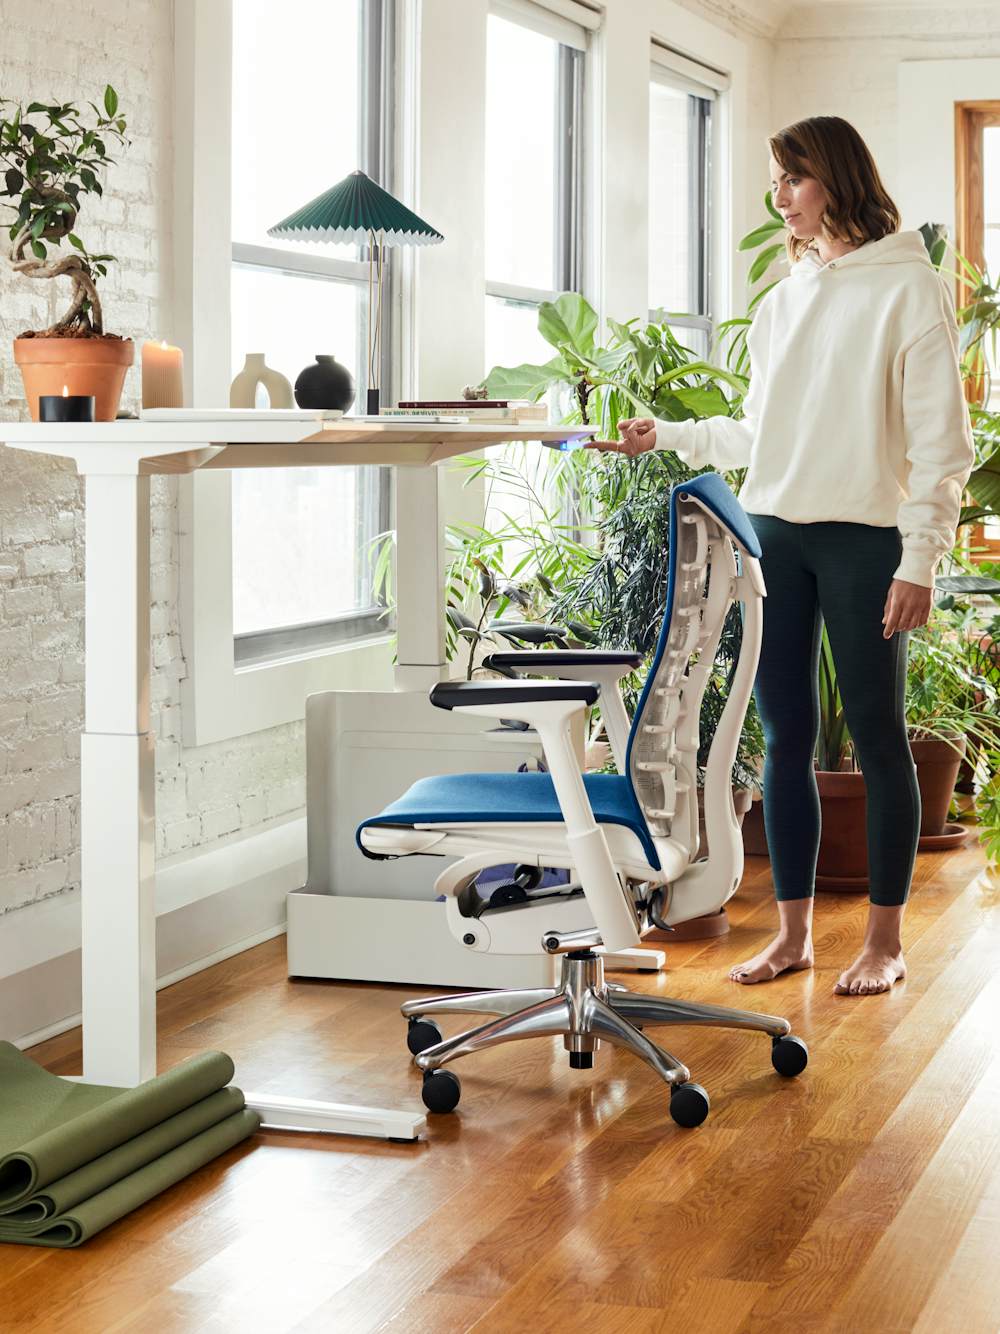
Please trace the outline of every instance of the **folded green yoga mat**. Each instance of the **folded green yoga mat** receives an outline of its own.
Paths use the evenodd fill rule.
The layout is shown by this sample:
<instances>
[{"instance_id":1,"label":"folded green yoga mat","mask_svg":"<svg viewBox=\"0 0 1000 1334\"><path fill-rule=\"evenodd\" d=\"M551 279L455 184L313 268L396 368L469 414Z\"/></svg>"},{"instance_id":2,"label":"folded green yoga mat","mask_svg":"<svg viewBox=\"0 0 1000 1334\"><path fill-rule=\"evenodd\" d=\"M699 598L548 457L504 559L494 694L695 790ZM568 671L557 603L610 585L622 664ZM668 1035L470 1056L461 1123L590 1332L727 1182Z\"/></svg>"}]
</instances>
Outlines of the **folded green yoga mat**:
<instances>
[{"instance_id":1,"label":"folded green yoga mat","mask_svg":"<svg viewBox=\"0 0 1000 1334\"><path fill-rule=\"evenodd\" d=\"M202 1054L135 1088L124 1089L71 1082L47 1072L11 1044L0 1041L0 1241L59 1247L75 1246L252 1134L260 1125L260 1116L245 1107L242 1091L227 1086L235 1071L231 1059L222 1053Z\"/></svg>"}]
</instances>

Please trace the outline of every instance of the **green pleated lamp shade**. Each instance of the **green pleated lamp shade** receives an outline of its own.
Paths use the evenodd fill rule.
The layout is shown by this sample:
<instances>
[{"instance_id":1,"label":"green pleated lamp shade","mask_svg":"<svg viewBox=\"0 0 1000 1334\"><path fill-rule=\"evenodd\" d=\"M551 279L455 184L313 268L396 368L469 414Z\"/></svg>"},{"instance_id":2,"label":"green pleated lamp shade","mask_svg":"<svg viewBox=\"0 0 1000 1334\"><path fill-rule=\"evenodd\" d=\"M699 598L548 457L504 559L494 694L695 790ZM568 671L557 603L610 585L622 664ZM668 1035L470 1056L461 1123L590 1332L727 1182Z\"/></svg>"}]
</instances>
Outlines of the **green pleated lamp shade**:
<instances>
[{"instance_id":1,"label":"green pleated lamp shade","mask_svg":"<svg viewBox=\"0 0 1000 1334\"><path fill-rule=\"evenodd\" d=\"M369 243L371 231L383 233L384 245L430 245L440 243L444 237L359 169L351 173L340 182L268 230L268 235L277 238L303 241L350 242Z\"/></svg>"}]
</instances>

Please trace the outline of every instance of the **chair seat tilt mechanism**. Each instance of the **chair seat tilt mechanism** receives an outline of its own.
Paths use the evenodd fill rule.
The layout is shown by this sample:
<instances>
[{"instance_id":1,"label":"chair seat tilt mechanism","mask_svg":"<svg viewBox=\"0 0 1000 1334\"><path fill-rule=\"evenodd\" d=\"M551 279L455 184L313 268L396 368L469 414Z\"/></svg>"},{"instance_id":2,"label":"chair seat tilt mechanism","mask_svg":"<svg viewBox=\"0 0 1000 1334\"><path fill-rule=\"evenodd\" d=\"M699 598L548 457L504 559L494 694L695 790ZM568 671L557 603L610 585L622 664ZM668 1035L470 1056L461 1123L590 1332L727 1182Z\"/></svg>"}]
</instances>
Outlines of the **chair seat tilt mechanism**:
<instances>
[{"instance_id":1,"label":"chair seat tilt mechanism","mask_svg":"<svg viewBox=\"0 0 1000 1334\"><path fill-rule=\"evenodd\" d=\"M459 1103L461 1084L447 1063L499 1043L530 1037L561 1036L573 1068L589 1069L601 1041L628 1049L651 1066L670 1088L669 1114L681 1126L700 1125L709 1111L709 1097L682 1062L649 1039L647 1027L688 1024L757 1030L770 1036L772 1065L779 1075L796 1076L807 1066L808 1050L784 1018L639 993L605 980L603 952L633 948L652 924L665 928L721 909L741 884L744 845L732 798L731 773L759 659L765 590L757 537L736 497L718 473L707 473L671 487L667 605L655 653L630 726L619 682L642 664L639 653L565 650L494 653L484 663L512 680L438 683L429 694L434 706L489 717L520 720L537 730L549 772L448 775L424 778L357 830L358 845L371 858L434 855L453 859L437 880L449 929L467 948L481 953L562 955L561 980L551 988L442 995L405 1002L409 1048L423 1074L423 1101L430 1111L449 1112ZM728 613L735 601L743 604L742 644L705 767L704 810L709 856L699 856L697 778L700 708ZM571 735L571 719L599 699L618 774L581 774ZM500 863L518 864L514 881L483 900L474 884L481 869ZM445 1039L430 1015L490 1015L478 1026ZM542 867L568 868L569 884L541 886Z\"/></svg>"}]
</instances>

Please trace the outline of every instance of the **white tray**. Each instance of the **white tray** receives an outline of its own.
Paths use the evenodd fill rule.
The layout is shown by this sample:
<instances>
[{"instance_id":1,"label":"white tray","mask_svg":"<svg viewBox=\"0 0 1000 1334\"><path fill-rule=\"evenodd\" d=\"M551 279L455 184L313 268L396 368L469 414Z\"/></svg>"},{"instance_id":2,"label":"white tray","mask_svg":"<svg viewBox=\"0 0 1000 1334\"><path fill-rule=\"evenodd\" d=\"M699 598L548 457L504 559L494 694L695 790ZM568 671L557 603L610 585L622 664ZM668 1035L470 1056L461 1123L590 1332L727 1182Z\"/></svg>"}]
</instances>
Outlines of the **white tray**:
<instances>
[{"instance_id":1,"label":"white tray","mask_svg":"<svg viewBox=\"0 0 1000 1334\"><path fill-rule=\"evenodd\" d=\"M252 409L230 408L145 408L140 410L140 419L151 421L243 421L284 420L326 420L344 417L343 410L321 410L256 408Z\"/></svg>"}]
</instances>

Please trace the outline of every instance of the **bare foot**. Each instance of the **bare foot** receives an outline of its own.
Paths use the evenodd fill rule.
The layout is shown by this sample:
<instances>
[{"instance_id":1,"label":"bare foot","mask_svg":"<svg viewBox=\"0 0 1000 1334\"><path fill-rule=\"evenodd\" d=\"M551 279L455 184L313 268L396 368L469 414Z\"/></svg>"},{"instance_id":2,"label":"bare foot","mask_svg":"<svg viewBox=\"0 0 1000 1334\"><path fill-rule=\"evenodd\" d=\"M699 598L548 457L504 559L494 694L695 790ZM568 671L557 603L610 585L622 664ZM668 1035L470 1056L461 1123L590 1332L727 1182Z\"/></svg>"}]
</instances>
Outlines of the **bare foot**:
<instances>
[{"instance_id":1,"label":"bare foot","mask_svg":"<svg viewBox=\"0 0 1000 1334\"><path fill-rule=\"evenodd\" d=\"M730 979L742 984L751 984L771 980L786 971L804 970L813 967L813 950L811 940L803 944L790 941L779 935L765 949L748 961L735 966L730 973Z\"/></svg>"},{"instance_id":2,"label":"bare foot","mask_svg":"<svg viewBox=\"0 0 1000 1334\"><path fill-rule=\"evenodd\" d=\"M842 973L834 989L835 994L846 995L878 994L889 990L895 981L906 978L906 967L902 953L891 954L884 951L864 949L855 962Z\"/></svg>"}]
</instances>

